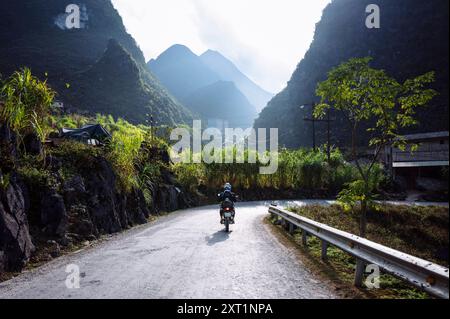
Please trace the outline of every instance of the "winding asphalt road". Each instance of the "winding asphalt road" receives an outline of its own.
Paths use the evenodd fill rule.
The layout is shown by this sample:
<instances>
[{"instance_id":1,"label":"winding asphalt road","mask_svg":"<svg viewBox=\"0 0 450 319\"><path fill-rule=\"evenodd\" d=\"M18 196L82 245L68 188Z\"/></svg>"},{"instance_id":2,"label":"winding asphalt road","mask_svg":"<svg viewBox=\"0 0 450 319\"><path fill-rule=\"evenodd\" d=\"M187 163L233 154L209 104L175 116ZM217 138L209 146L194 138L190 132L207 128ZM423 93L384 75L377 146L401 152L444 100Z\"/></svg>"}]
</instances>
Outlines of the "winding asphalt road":
<instances>
[{"instance_id":1,"label":"winding asphalt road","mask_svg":"<svg viewBox=\"0 0 450 319\"><path fill-rule=\"evenodd\" d=\"M160 218L157 222L132 229L79 252L61 257L37 269L24 273L17 277L0 285L0 298L157 298L180 299L203 298L234 299L247 298L251 299L308 298L338 298L333 288L323 283L306 269L298 258L276 239L262 222L267 213L268 202L256 202L252 203L238 203L237 212L237 223L231 226L232 232L227 235L218 221L218 206L212 206L180 211ZM80 289L68 289L65 284L67 276L66 267L71 264L78 265L80 273ZM321 201L296 201L294 202L279 202L279 205L317 203L326 204L331 202Z\"/></svg>"},{"instance_id":2,"label":"winding asphalt road","mask_svg":"<svg viewBox=\"0 0 450 319\"><path fill-rule=\"evenodd\" d=\"M267 203L238 203L236 224L231 226L232 233L228 234L223 231L223 226L218 223L219 217L217 206L212 206L176 212L161 218L157 222L114 236L110 239L78 253L61 257L40 268L23 274L0 285L0 298L189 298L262 298L266 299L279 298L332 298L336 297L331 289L320 283L268 230L262 221L267 214ZM68 289L65 283L67 275L66 266L74 263L81 270L80 289Z\"/></svg>"}]
</instances>

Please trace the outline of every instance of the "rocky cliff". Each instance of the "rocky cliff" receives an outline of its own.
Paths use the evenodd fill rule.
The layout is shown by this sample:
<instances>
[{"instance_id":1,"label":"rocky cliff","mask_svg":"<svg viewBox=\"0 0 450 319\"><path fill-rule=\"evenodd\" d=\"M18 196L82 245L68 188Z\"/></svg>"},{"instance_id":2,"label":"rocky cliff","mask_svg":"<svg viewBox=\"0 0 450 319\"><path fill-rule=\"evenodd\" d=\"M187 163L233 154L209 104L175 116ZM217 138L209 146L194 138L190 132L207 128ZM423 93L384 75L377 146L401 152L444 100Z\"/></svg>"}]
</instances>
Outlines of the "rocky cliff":
<instances>
[{"instance_id":1,"label":"rocky cliff","mask_svg":"<svg viewBox=\"0 0 450 319\"><path fill-rule=\"evenodd\" d=\"M108 114L120 114L124 107L132 109L126 116L129 121L144 123L146 119L146 114L151 113L160 123L171 124L188 122L191 114L172 98L146 67L143 54L133 38L127 33L120 16L113 6L110 0L88 0L78 3L81 15L80 29L68 29L65 23L67 16L66 7L74 2L66 0L15 0L2 5L7 6L7 10L0 10L0 72L4 78L20 68L27 66L41 79L48 78L48 82L59 94L59 99L77 109L86 110L92 113L101 112ZM125 96L125 90L119 90L109 81L99 81L103 77L108 78L116 65L130 63L128 55L116 56L115 64L102 69L96 64L102 61L110 39L114 39L132 58L139 70L140 83L125 83L129 74L117 74L116 78L126 87L137 85L132 90L140 90L144 84L147 92L138 96ZM97 71L94 78L84 78L83 87L78 80L81 74L94 67ZM105 113L106 103L104 97L117 97L123 104L109 103ZM78 93L82 89L89 99Z\"/></svg>"},{"instance_id":2,"label":"rocky cliff","mask_svg":"<svg viewBox=\"0 0 450 319\"><path fill-rule=\"evenodd\" d=\"M0 272L20 271L30 259L46 259L42 255L48 252L49 258L56 257L63 251L84 242L94 240L103 234L115 233L136 225L146 223L149 217L164 212L169 212L195 204L183 190L169 171L161 171L162 180L145 186L151 191L147 198L140 188L134 187L130 190L125 191L118 186L116 173L108 160L93 149L83 148L81 152L74 143L53 150L48 148L44 170L38 170L30 164L19 163L17 138L7 125L0 125L0 153L2 162L0 168ZM154 150L155 155L164 150Z\"/></svg>"},{"instance_id":3,"label":"rocky cliff","mask_svg":"<svg viewBox=\"0 0 450 319\"><path fill-rule=\"evenodd\" d=\"M373 57L373 67L385 69L387 73L400 81L432 71L436 71L436 82L434 87L440 94L427 109L420 110L418 117L421 125L404 133L448 130L449 116L448 80L449 60L449 2L445 0L424 1L420 0L381 0L376 2L381 11L381 29L368 29L365 24L366 16L366 6L374 2L369 0L333 0L324 10L321 21L317 24L314 39L303 60L299 63L286 88L272 99L256 121L255 127L278 127L280 131L280 143L288 147L311 146L312 135L310 123L304 123L303 118L311 114L310 108L300 109L301 105L309 104L314 101L318 102L315 92L318 83L325 80L329 71L341 63L351 58L369 56ZM348 133L343 122L338 116L332 127L333 144L344 145L348 140ZM326 125L317 125L319 143L324 143L326 139Z\"/></svg>"}]
</instances>

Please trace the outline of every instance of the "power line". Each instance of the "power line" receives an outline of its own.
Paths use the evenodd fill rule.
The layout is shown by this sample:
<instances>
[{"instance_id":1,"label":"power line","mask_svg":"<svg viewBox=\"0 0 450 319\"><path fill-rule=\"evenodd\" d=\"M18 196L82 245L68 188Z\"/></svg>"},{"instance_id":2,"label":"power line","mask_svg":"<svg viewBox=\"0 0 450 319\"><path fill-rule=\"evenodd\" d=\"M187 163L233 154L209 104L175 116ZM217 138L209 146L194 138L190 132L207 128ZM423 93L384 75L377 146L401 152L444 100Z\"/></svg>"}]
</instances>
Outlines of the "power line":
<instances>
[{"instance_id":1,"label":"power line","mask_svg":"<svg viewBox=\"0 0 450 319\"><path fill-rule=\"evenodd\" d=\"M330 163L331 157L331 122L332 122L336 121L330 118L330 109L328 109L327 112L327 118L325 119L317 119L313 114L311 118L305 117L304 120L306 122L312 122L313 134L313 148L314 152L317 149L316 144L316 123L327 123L327 158ZM313 106L312 107L314 111L316 105L315 101L310 104L305 104L301 106L302 109L307 105Z\"/></svg>"}]
</instances>

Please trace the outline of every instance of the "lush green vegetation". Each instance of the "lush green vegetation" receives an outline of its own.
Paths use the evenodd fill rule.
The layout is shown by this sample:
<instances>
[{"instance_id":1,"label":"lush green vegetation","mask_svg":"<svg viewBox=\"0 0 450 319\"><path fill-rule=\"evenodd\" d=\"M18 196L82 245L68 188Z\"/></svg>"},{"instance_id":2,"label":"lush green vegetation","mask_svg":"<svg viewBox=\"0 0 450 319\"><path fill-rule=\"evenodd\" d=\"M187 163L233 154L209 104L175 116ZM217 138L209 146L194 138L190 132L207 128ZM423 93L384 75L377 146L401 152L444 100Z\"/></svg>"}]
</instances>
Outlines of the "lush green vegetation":
<instances>
[{"instance_id":1,"label":"lush green vegetation","mask_svg":"<svg viewBox=\"0 0 450 319\"><path fill-rule=\"evenodd\" d=\"M403 84L388 75L384 70L378 70L370 67L371 57L355 58L341 64L329 72L327 80L318 84L317 95L321 97L321 103L314 108L314 117L323 118L331 109L335 110L345 118L350 127L351 137L348 142L351 147L351 157L354 162L359 174L358 179L348 184L341 194L340 201L347 207L352 207L358 204L361 208L359 236L365 237L366 229L366 215L368 206L372 204L374 191L379 187L380 175L376 168L381 152L389 145L405 150L407 144L400 134L400 130L410 127L419 123L416 117L417 109L426 106L438 93L429 87L434 81L434 72L430 72L412 79L407 79ZM367 164L363 164L358 154L359 136L359 129L364 125L371 136L367 146L374 150L374 154Z\"/></svg>"},{"instance_id":2,"label":"lush green vegetation","mask_svg":"<svg viewBox=\"0 0 450 319\"><path fill-rule=\"evenodd\" d=\"M98 115L94 118L77 115L61 115L51 108L56 93L48 87L46 82L41 81L32 75L30 70L26 68L15 73L0 85L0 122L8 125L18 136L22 141L28 134L36 134L43 143L51 132L63 128L78 128L91 123L99 123L111 132L112 137L105 148L94 148L75 141L67 141L55 148L44 147L45 153L35 156L30 156L21 151L18 170L29 183L38 187L49 186L53 185L52 176L47 170L45 154L61 157L70 162L68 166L63 168L63 176L68 175L68 171L76 168L80 169L93 166L89 162L99 156L103 156L110 161L118 178L118 186L127 191L134 187L139 187L144 179L158 178L160 166L164 165L161 161L155 160L149 162L142 148L162 147L166 148L165 144L157 137L150 138L150 128L143 125L136 126L120 118L116 120L111 116Z\"/></svg>"},{"instance_id":3,"label":"lush green vegetation","mask_svg":"<svg viewBox=\"0 0 450 319\"><path fill-rule=\"evenodd\" d=\"M237 163L187 164L180 163L175 165L174 169L181 183L188 188L194 188L204 185L213 189L220 189L225 182L231 182L236 189L243 190L266 188L282 190L291 189L320 190L326 190L332 193L338 191L347 183L356 178L357 172L353 165L346 162L341 152L337 149L332 150L330 163L327 159L326 151L322 149L315 151L304 149L292 150L282 149L279 154L279 167L276 173L272 175L263 175L259 174L260 161L254 164L241 164ZM248 160L249 154L246 150L244 158Z\"/></svg>"},{"instance_id":4,"label":"lush green vegetation","mask_svg":"<svg viewBox=\"0 0 450 319\"><path fill-rule=\"evenodd\" d=\"M97 156L102 155L111 163L118 178L119 187L127 192L133 187L141 187L146 180L151 180L156 183L159 177L161 168L167 166L161 159L154 157L149 158L149 150L154 148L159 149L166 149L167 147L164 141L155 136L152 139L150 127L142 125L136 126L120 118L116 120L111 116L97 115L96 119L92 118L82 117L78 115L68 115L61 117L54 117L57 127L80 127L89 123L99 123L111 133L112 137L107 143L105 148L96 149L80 143L69 141L64 144L55 151L61 156L74 157L74 152L76 153L75 158L79 158L83 153Z\"/></svg>"},{"instance_id":5,"label":"lush green vegetation","mask_svg":"<svg viewBox=\"0 0 450 319\"><path fill-rule=\"evenodd\" d=\"M31 74L31 72L28 67L16 72L2 84L0 86L0 99L3 103L0 109L0 121L8 124L18 135L21 140L26 135L32 133L36 133L42 142L45 138L48 131L47 120L50 108L56 93L47 86L46 81L42 82Z\"/></svg>"}]
</instances>

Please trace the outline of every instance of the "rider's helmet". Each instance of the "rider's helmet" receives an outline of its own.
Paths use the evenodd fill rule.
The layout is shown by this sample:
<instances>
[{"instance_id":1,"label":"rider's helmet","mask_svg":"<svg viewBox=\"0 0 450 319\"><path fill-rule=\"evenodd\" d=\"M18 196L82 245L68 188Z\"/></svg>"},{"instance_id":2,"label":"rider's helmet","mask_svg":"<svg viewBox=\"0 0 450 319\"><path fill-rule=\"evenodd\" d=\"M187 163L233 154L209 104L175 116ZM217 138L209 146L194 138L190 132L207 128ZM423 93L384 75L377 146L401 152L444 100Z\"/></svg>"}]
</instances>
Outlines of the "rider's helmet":
<instances>
[{"instance_id":1,"label":"rider's helmet","mask_svg":"<svg viewBox=\"0 0 450 319\"><path fill-rule=\"evenodd\" d=\"M232 189L232 185L230 183L226 183L224 187L224 190L227 191L231 191Z\"/></svg>"}]
</instances>

